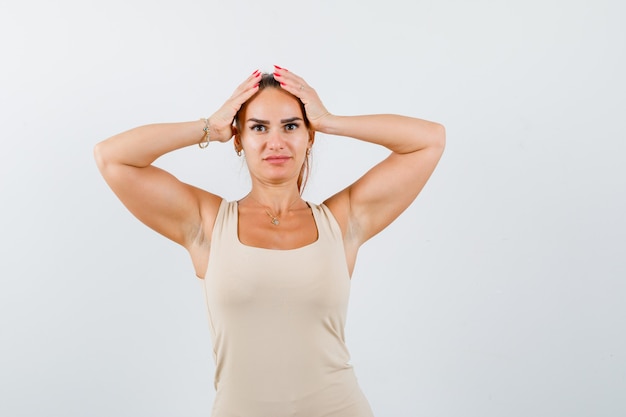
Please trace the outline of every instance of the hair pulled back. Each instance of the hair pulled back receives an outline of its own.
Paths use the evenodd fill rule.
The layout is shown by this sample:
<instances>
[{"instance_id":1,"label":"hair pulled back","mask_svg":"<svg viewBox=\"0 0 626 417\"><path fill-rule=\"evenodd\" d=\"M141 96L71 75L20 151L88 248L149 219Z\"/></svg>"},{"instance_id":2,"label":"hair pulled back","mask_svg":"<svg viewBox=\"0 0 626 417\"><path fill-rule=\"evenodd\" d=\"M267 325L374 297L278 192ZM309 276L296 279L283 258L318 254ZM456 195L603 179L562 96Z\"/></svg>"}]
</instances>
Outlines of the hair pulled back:
<instances>
[{"instance_id":1,"label":"hair pulled back","mask_svg":"<svg viewBox=\"0 0 626 417\"><path fill-rule=\"evenodd\" d=\"M248 104L262 91L269 88L282 89L280 82L274 78L273 74L267 73L263 73L259 85L258 91L240 107L234 118L234 122L237 132L241 132L243 124L241 118L245 112ZM298 189L301 195L302 194L308 179L310 170L310 154L308 151L301 169L297 182ZM303 119L310 136L314 133L310 130L310 122L306 114L306 110L303 102L297 97L292 95L298 102L301 110Z\"/></svg>"}]
</instances>

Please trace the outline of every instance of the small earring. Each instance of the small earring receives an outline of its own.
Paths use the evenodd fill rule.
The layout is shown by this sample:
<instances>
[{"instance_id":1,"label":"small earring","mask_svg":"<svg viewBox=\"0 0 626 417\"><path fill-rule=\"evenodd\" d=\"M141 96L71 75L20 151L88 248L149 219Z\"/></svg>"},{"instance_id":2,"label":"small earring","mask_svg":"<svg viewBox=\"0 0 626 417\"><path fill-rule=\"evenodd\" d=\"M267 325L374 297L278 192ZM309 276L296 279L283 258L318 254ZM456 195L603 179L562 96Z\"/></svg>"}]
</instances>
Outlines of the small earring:
<instances>
[{"instance_id":1,"label":"small earring","mask_svg":"<svg viewBox=\"0 0 626 417\"><path fill-rule=\"evenodd\" d=\"M307 148L306 155L309 156L310 156L311 152L311 148Z\"/></svg>"},{"instance_id":2,"label":"small earring","mask_svg":"<svg viewBox=\"0 0 626 417\"><path fill-rule=\"evenodd\" d=\"M242 150L237 150L236 152L237 156L241 157L242 155Z\"/></svg>"}]
</instances>

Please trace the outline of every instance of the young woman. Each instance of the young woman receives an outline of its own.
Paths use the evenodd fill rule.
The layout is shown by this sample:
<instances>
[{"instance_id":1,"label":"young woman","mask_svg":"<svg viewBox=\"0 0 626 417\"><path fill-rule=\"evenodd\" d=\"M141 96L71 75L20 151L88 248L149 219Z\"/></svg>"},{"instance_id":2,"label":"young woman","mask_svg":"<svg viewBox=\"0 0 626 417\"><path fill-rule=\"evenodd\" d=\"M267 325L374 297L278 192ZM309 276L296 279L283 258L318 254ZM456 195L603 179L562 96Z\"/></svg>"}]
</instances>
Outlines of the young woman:
<instances>
[{"instance_id":1,"label":"young woman","mask_svg":"<svg viewBox=\"0 0 626 417\"><path fill-rule=\"evenodd\" d=\"M141 126L119 134L95 145L95 159L105 180L127 208L143 223L187 249L198 277L204 281L216 367L213 417L275 417L292 416L367 417L373 414L356 381L344 340L344 331L351 276L360 246L395 220L414 200L436 167L444 148L445 132L441 124L410 117L389 114L354 116L340 116L329 113L316 93L302 78L276 65L273 75L256 71L239 86L229 100L209 118L198 121ZM206 146L213 141L226 142L232 139L236 153L244 156L251 178L251 191L238 201L227 201L215 194L178 181L173 175L152 165L159 156L190 145ZM351 185L317 205L300 198L308 173L308 160L317 132L348 137L386 147L391 154Z\"/></svg>"}]
</instances>

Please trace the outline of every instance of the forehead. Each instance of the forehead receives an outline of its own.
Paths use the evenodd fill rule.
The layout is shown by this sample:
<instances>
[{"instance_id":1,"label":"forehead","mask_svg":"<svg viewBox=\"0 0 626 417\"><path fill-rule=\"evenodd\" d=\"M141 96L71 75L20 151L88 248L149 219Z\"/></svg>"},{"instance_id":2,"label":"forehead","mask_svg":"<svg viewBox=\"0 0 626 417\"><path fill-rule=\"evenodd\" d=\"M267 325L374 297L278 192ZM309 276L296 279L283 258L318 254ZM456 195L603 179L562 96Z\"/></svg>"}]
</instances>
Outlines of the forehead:
<instances>
[{"instance_id":1,"label":"forehead","mask_svg":"<svg viewBox=\"0 0 626 417\"><path fill-rule=\"evenodd\" d=\"M271 120L275 118L282 119L292 117L303 117L298 99L289 93L281 89L275 88L268 88L259 92L247 105L245 111L245 120L252 118L267 120Z\"/></svg>"}]
</instances>

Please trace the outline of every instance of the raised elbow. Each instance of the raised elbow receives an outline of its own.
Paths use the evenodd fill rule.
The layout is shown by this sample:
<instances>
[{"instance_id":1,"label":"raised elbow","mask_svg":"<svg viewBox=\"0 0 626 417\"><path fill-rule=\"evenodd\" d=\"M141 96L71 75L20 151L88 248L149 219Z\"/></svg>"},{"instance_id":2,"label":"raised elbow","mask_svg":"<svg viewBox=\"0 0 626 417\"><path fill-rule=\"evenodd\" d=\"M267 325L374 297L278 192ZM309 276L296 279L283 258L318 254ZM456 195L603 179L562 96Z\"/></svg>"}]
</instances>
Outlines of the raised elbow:
<instances>
[{"instance_id":1,"label":"raised elbow","mask_svg":"<svg viewBox=\"0 0 626 417\"><path fill-rule=\"evenodd\" d=\"M106 165L106 156L105 158L106 153L104 148L105 148L103 142L99 142L94 146L93 151L93 156L97 166L100 171L104 170L103 169Z\"/></svg>"},{"instance_id":2,"label":"raised elbow","mask_svg":"<svg viewBox=\"0 0 626 417\"><path fill-rule=\"evenodd\" d=\"M444 125L437 123L433 123L432 136L432 146L441 149L442 152L445 147L446 141L446 130Z\"/></svg>"}]
</instances>

